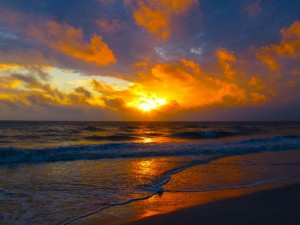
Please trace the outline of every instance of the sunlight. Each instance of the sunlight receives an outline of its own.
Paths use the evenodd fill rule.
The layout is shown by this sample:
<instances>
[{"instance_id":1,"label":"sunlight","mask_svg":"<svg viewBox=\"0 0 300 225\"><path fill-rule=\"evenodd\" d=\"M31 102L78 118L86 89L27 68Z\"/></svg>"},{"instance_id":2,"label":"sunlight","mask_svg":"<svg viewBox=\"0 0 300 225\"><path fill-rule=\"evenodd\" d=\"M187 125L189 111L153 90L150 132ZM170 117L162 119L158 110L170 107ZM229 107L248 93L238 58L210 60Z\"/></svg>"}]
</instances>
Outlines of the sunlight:
<instances>
[{"instance_id":1,"label":"sunlight","mask_svg":"<svg viewBox=\"0 0 300 225\"><path fill-rule=\"evenodd\" d=\"M165 98L159 98L154 94L153 94L150 96L145 96L143 93L144 97L140 97L140 98L128 104L130 106L136 108L141 111L144 112L150 112L159 108L166 104L166 102L167 102Z\"/></svg>"},{"instance_id":2,"label":"sunlight","mask_svg":"<svg viewBox=\"0 0 300 225\"><path fill-rule=\"evenodd\" d=\"M146 159L148 160L143 160L133 161L132 168L134 169L134 173L145 176L145 175L148 176L152 175L154 176L158 174L159 172L158 167L159 169L159 164L157 164L157 161L152 159Z\"/></svg>"},{"instance_id":3,"label":"sunlight","mask_svg":"<svg viewBox=\"0 0 300 225\"><path fill-rule=\"evenodd\" d=\"M138 109L140 109L142 111L148 112L154 110L158 108L166 103L166 100L162 98L156 98L152 97L154 98L140 98L140 104L138 105Z\"/></svg>"}]
</instances>

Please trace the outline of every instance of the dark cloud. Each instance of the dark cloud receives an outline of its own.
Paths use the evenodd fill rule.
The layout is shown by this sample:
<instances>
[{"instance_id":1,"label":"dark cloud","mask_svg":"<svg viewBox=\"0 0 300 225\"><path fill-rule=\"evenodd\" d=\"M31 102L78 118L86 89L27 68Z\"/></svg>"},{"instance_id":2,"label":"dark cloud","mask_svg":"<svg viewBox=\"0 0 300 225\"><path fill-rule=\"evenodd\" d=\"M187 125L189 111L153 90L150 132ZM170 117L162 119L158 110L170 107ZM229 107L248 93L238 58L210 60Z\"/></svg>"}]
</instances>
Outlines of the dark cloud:
<instances>
[{"instance_id":1,"label":"dark cloud","mask_svg":"<svg viewBox=\"0 0 300 225\"><path fill-rule=\"evenodd\" d=\"M89 91L82 87L78 87L75 89L75 93L76 92L83 95L88 98L89 97L91 97L91 93Z\"/></svg>"}]
</instances>

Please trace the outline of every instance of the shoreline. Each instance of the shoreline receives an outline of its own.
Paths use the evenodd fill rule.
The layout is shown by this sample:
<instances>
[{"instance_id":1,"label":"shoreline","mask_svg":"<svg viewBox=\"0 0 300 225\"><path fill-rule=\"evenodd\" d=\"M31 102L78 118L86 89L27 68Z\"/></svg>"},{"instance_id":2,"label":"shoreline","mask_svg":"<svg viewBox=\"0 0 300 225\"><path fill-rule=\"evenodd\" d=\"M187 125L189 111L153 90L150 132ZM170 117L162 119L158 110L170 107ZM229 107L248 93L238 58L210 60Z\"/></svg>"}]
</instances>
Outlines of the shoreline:
<instances>
[{"instance_id":1,"label":"shoreline","mask_svg":"<svg viewBox=\"0 0 300 225\"><path fill-rule=\"evenodd\" d=\"M248 161L264 164L264 163L272 165L276 162L276 167L271 170L253 170L249 173L249 168L243 170L239 167L224 167L223 169L218 165L216 168L213 164L201 165L189 168L190 171L182 172L173 176L169 183L170 189L160 194L155 194L148 198L127 203L128 204L114 206L75 220L68 224L75 225L137 225L141 222L150 218L157 218L168 214L172 215L183 210L195 207L199 207L228 199L232 199L253 194L260 191L271 190L284 187L293 184L300 184L300 174L298 170L298 165L294 164L292 159L299 159L299 152L294 150L290 150L287 152L270 152L250 154L239 156L226 157L215 163L238 165L240 161L244 162L246 166ZM180 191L172 192L172 185L181 185L176 183L184 178L192 177L192 181L188 179L183 181L189 183L200 179L204 183L210 179L220 179L216 182L224 182L231 178L235 181L243 180L248 177L251 179L251 174L264 173L276 173L280 174L280 169L284 169L285 173L289 172L297 172L293 169L297 169L298 173L290 173L288 177L272 180L262 183L257 183L252 186L240 186L237 188L224 188L219 189L202 191L191 191L185 192L184 188ZM280 167L282 163L287 166ZM285 164L290 161L292 164ZM159 225L159 221L154 223ZM205 171L209 170L210 174Z\"/></svg>"},{"instance_id":2,"label":"shoreline","mask_svg":"<svg viewBox=\"0 0 300 225\"><path fill-rule=\"evenodd\" d=\"M300 198L299 194L300 188L300 183L269 190L265 190L242 196L231 198L183 209L173 212L154 216L138 220L130 223L125 223L128 225L149 225L154 224L161 225L165 224L179 225L187 223L193 225L201 224L202 225L217 225L228 224L232 225L237 224L265 224L280 225L284 224L291 225L297 225L300 221L299 207L300 203Z\"/></svg>"},{"instance_id":3,"label":"shoreline","mask_svg":"<svg viewBox=\"0 0 300 225\"><path fill-rule=\"evenodd\" d=\"M298 187L296 191L298 194L300 190L300 176L296 176L291 178L282 180L275 182L261 184L256 186L236 189L227 189L203 192L179 192L177 193L165 192L161 195L156 194L149 198L143 200L135 201L125 205L116 206L80 219L69 224L72 225L133 225L168 224L177 225L186 224L186 216L193 216L189 214L195 213L197 215L202 211L202 207L207 210L206 207L210 207L215 204L218 206L220 204L227 207L226 202L239 201L235 199L251 198L250 196L263 195L267 193L271 193L278 190L280 196L280 190L283 190L281 195L285 195L285 188L292 186ZM211 216L214 217L215 210L211 209ZM300 205L300 195L299 197L297 206ZM242 220L239 224L246 224ZM218 220L216 224L222 224ZM300 217L299 219L297 225L300 223ZM194 224L189 221L188 224ZM276 205L274 201L272 205ZM212 225L215 223L207 223Z\"/></svg>"},{"instance_id":4,"label":"shoreline","mask_svg":"<svg viewBox=\"0 0 300 225\"><path fill-rule=\"evenodd\" d=\"M152 225L150 224L163 225L171 224L174 225L186 224L195 225L226 225L243 224L247 225L258 224L275 224L298 225L300 222L300 216L299 212L300 198L299 194L300 188L300 184L299 182L295 184L290 184L286 186L277 188L264 190L236 197L232 197L217 201L185 208L175 211L169 213L152 216L140 219L129 223L124 223L127 225Z\"/></svg>"}]
</instances>

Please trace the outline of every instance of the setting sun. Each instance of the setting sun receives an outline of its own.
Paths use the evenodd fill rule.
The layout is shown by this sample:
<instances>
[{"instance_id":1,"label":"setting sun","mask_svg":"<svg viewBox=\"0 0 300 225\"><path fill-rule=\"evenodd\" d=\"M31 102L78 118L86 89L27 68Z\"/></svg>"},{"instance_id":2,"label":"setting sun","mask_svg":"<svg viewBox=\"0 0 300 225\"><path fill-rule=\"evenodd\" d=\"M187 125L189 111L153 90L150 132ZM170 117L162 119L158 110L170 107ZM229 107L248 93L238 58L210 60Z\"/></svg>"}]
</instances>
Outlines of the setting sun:
<instances>
[{"instance_id":1,"label":"setting sun","mask_svg":"<svg viewBox=\"0 0 300 225\"><path fill-rule=\"evenodd\" d=\"M154 99L148 98L140 98L140 102L142 102L138 105L138 109L142 110L143 111L148 112L154 110L158 108L166 103L166 100L162 98L156 98L158 99L152 98Z\"/></svg>"},{"instance_id":2,"label":"setting sun","mask_svg":"<svg viewBox=\"0 0 300 225\"><path fill-rule=\"evenodd\" d=\"M159 108L166 104L166 102L167 102L165 98L159 98L154 94L153 94L150 96L140 97L137 99L129 103L128 106L135 108L143 112L150 112Z\"/></svg>"}]
</instances>

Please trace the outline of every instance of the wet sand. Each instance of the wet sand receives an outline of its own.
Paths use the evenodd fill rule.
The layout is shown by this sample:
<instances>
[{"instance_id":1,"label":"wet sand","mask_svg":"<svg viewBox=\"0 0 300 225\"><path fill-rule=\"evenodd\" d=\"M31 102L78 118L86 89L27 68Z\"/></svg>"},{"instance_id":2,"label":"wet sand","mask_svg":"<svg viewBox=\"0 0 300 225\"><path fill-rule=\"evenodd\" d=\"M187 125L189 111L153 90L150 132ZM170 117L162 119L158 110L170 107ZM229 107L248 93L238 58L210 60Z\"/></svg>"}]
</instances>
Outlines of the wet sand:
<instances>
[{"instance_id":1,"label":"wet sand","mask_svg":"<svg viewBox=\"0 0 300 225\"><path fill-rule=\"evenodd\" d=\"M181 225L185 224L194 225L233 225L238 224L251 225L256 224L269 225L300 225L300 215L299 211L300 201L300 184L298 183L279 188L268 190L259 191L248 195L231 198L205 204L179 210L166 214L152 216L127 224L130 225L169 225Z\"/></svg>"},{"instance_id":2,"label":"wet sand","mask_svg":"<svg viewBox=\"0 0 300 225\"><path fill-rule=\"evenodd\" d=\"M300 176L298 171L299 165L297 160L299 159L298 150L293 150L286 152L264 153L227 157L208 164L195 166L180 173L173 175L167 186L165 185L166 191L159 195L156 194L151 197L121 205L114 206L98 212L82 217L71 223L73 225L130 225L165 224L163 225L200 224L227 224L231 225L238 224L260 224L264 225L289 224L300 224L300 216L297 215L299 210L300 202ZM219 190L191 191L184 191L185 187L184 184L192 185L194 181L199 181L201 177L201 183L212 183L210 179L217 182L217 186L223 187ZM255 183L257 176L261 176L269 173L273 176L267 183ZM241 186L237 187L229 185L231 181L242 184L248 184L242 181L250 181L250 185ZM257 168L259 164L267 166ZM279 176L283 171L286 176ZM175 191L178 186L180 191ZM252 166L251 162L257 162ZM172 189L174 183L176 187ZM175 181L183 181L182 183Z\"/></svg>"}]
</instances>

